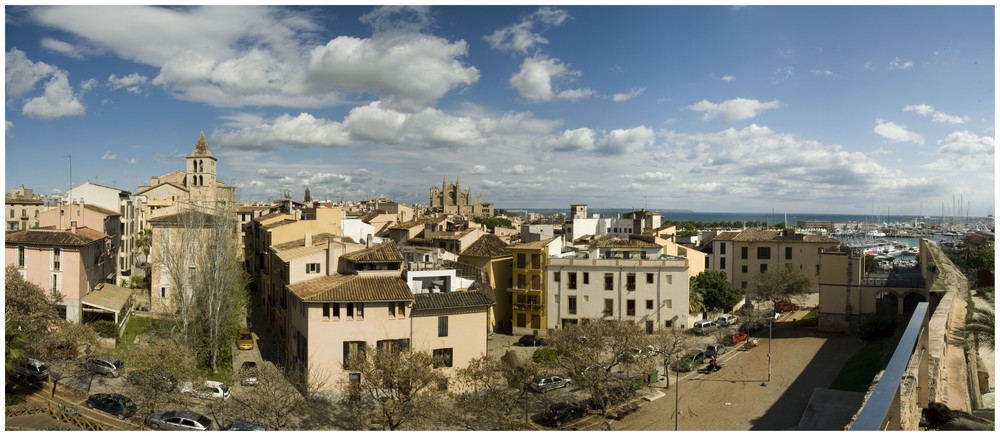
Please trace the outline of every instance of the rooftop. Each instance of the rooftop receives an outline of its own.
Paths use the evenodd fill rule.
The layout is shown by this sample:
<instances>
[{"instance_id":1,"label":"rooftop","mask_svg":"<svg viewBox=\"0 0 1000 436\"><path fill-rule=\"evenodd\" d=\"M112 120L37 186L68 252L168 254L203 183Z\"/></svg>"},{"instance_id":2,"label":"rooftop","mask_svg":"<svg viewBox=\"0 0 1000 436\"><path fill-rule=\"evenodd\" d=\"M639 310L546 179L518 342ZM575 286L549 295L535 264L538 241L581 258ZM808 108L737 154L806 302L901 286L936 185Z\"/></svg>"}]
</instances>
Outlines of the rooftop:
<instances>
[{"instance_id":1,"label":"rooftop","mask_svg":"<svg viewBox=\"0 0 1000 436\"><path fill-rule=\"evenodd\" d=\"M491 306L494 302L491 297L483 293L476 291L459 291L457 292L442 292L414 294L414 310L448 309L453 308L482 307L486 307Z\"/></svg>"},{"instance_id":2,"label":"rooftop","mask_svg":"<svg viewBox=\"0 0 1000 436\"><path fill-rule=\"evenodd\" d=\"M404 259L398 247L394 241L390 240L377 246L355 252L344 254L342 258L358 263L389 262L403 262Z\"/></svg>"},{"instance_id":3,"label":"rooftop","mask_svg":"<svg viewBox=\"0 0 1000 436\"><path fill-rule=\"evenodd\" d=\"M409 301L415 299L406 282L399 277L344 275L337 274L318 278L286 286L288 290L305 301L353 302L362 301Z\"/></svg>"},{"instance_id":4,"label":"rooftop","mask_svg":"<svg viewBox=\"0 0 1000 436\"><path fill-rule=\"evenodd\" d=\"M84 246L109 237L108 234L85 227L79 227L75 233L69 230L33 229L29 229L6 234L6 242L15 244L20 243L44 245L65 246Z\"/></svg>"},{"instance_id":5,"label":"rooftop","mask_svg":"<svg viewBox=\"0 0 1000 436\"><path fill-rule=\"evenodd\" d=\"M513 244L509 246L509 249L539 249L547 247L551 242L559 237L554 237L538 241L520 243Z\"/></svg>"},{"instance_id":6,"label":"rooftop","mask_svg":"<svg viewBox=\"0 0 1000 436\"><path fill-rule=\"evenodd\" d=\"M505 242L493 234L485 234L475 241L465 250L460 254L464 256L482 257L489 258L511 256L511 252Z\"/></svg>"}]
</instances>

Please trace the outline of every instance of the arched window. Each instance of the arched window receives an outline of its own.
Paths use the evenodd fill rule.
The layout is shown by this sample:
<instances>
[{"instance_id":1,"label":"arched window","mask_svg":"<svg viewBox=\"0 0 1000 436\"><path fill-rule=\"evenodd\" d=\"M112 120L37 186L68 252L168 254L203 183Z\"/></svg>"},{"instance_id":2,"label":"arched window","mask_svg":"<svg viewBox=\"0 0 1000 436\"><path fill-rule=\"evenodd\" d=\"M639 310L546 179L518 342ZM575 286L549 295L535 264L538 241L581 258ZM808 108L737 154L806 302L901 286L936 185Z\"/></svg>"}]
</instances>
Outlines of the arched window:
<instances>
[{"instance_id":1,"label":"arched window","mask_svg":"<svg viewBox=\"0 0 1000 436\"><path fill-rule=\"evenodd\" d=\"M201 160L199 160L199 172L204 172L203 161Z\"/></svg>"}]
</instances>

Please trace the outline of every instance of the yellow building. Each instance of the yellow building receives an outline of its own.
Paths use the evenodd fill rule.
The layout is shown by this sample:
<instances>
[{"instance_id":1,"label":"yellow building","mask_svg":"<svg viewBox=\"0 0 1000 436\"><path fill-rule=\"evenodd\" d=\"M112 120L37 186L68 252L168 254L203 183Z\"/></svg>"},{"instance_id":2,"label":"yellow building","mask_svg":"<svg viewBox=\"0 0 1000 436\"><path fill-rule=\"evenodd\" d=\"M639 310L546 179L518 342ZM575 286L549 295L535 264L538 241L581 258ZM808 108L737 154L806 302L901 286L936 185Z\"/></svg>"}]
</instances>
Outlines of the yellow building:
<instances>
[{"instance_id":1,"label":"yellow building","mask_svg":"<svg viewBox=\"0 0 1000 436\"><path fill-rule=\"evenodd\" d=\"M498 237L492 234L487 234L482 236L462 252L459 257L459 262L473 265L485 271L489 280L489 284L495 291L495 303L490 310L490 326L493 331L510 331L512 315L511 308L511 299L508 288L512 283L512 254L507 244Z\"/></svg>"},{"instance_id":2,"label":"yellow building","mask_svg":"<svg viewBox=\"0 0 1000 436\"><path fill-rule=\"evenodd\" d=\"M512 334L516 335L533 334L537 335L545 333L547 324L545 305L547 299L545 274L549 257L560 254L562 244L562 237L555 237L540 241L514 244L509 246L513 261L512 275L513 283L510 287L509 294L511 299L512 315Z\"/></svg>"},{"instance_id":3,"label":"yellow building","mask_svg":"<svg viewBox=\"0 0 1000 436\"><path fill-rule=\"evenodd\" d=\"M842 244L839 240L828 237L798 234L792 228L783 230L750 230L723 232L710 241L711 249L709 269L724 271L734 287L746 291L753 277L768 270L789 265L794 269L801 270L810 281L810 289L814 291L819 289L820 267L820 254L823 250L836 249ZM747 294L748 299L753 299L752 294Z\"/></svg>"}]
</instances>

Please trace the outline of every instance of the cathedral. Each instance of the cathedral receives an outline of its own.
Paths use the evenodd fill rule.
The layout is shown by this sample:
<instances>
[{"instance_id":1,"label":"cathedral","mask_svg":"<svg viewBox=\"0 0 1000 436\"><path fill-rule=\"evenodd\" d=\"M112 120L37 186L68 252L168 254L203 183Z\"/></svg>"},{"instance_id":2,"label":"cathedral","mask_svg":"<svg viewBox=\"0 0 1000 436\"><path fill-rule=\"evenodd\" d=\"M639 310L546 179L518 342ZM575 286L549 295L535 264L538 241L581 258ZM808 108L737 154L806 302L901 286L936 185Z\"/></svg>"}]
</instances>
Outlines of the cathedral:
<instances>
[{"instance_id":1,"label":"cathedral","mask_svg":"<svg viewBox=\"0 0 1000 436\"><path fill-rule=\"evenodd\" d=\"M435 186L430 188L430 210L452 215L465 215L477 217L492 217L494 213L493 203L482 203L481 196L478 195L473 198L471 188L464 192L460 189L460 180L456 178L456 184L447 184L446 178L442 183L441 188Z\"/></svg>"}]
</instances>

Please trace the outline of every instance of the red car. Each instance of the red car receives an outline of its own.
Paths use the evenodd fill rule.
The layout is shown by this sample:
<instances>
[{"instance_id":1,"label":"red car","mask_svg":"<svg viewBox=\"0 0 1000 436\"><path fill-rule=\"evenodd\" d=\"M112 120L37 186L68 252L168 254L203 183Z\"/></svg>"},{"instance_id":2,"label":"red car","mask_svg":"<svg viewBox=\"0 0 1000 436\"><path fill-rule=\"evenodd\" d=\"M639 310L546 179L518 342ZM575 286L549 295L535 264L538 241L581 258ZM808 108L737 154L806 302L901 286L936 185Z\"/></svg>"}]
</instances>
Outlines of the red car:
<instances>
[{"instance_id":1,"label":"red car","mask_svg":"<svg viewBox=\"0 0 1000 436\"><path fill-rule=\"evenodd\" d=\"M776 306L776 311L781 312L785 312L799 309L799 305L789 302L779 302Z\"/></svg>"},{"instance_id":2,"label":"red car","mask_svg":"<svg viewBox=\"0 0 1000 436\"><path fill-rule=\"evenodd\" d=\"M737 331L733 331L726 334L725 340L727 344L731 345L736 344L747 339L748 336L747 333Z\"/></svg>"}]
</instances>

